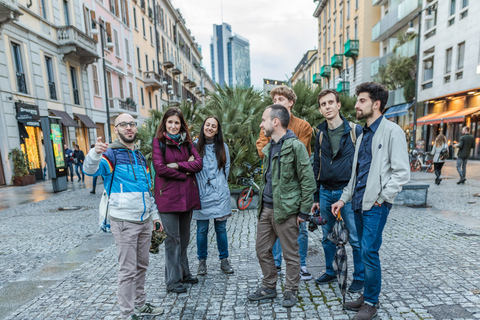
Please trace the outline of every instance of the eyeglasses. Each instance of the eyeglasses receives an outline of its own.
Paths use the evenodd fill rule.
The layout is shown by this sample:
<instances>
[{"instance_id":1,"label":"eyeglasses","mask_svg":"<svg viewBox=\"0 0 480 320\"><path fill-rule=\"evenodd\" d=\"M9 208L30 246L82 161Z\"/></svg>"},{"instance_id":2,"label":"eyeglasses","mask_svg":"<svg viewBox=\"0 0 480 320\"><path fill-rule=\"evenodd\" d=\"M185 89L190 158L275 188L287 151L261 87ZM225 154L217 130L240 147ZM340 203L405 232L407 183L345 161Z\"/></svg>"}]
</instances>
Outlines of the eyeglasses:
<instances>
[{"instance_id":1,"label":"eyeglasses","mask_svg":"<svg viewBox=\"0 0 480 320\"><path fill-rule=\"evenodd\" d=\"M135 128L137 127L137 123L135 122L121 122L116 125L117 128L118 126L123 129L127 128L129 125L131 128Z\"/></svg>"}]
</instances>

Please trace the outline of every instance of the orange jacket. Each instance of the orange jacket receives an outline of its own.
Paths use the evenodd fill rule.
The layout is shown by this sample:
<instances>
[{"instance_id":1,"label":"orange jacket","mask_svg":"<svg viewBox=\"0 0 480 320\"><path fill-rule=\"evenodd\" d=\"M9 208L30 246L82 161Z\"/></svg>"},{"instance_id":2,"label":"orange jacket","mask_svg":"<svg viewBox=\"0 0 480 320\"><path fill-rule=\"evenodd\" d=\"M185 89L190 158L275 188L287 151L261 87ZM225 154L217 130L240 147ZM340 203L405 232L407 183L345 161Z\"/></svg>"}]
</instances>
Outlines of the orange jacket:
<instances>
[{"instance_id":1,"label":"orange jacket","mask_svg":"<svg viewBox=\"0 0 480 320\"><path fill-rule=\"evenodd\" d=\"M312 128L308 122L304 120L298 118L291 114L289 124L287 128L291 130L299 139L306 147L309 157L311 154L311 144ZM265 136L262 129L260 130L260 134L259 138L256 142L256 146L260 157L262 159L264 158L264 154L261 150L267 145L271 138Z\"/></svg>"}]
</instances>

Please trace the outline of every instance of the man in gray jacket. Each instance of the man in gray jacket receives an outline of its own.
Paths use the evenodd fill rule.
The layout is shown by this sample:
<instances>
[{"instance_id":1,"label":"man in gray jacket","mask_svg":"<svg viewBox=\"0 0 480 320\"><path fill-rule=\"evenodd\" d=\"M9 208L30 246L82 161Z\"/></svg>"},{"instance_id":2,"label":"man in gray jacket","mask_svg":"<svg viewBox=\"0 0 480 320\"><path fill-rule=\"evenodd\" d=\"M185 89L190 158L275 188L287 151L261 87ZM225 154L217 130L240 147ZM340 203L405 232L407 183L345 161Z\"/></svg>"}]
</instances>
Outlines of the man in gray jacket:
<instances>
[{"instance_id":1,"label":"man in gray jacket","mask_svg":"<svg viewBox=\"0 0 480 320\"><path fill-rule=\"evenodd\" d=\"M362 134L357 140L350 181L344 189L340 200L331 205L332 213L336 216L345 203L351 200L365 270L364 294L358 300L345 303L345 309L358 311L352 320L366 320L373 319L377 313L378 298L381 290L381 269L379 255L379 251L382 241L382 234L390 210L396 195L410 179L409 161L406 140L403 130L396 124L384 118L383 114L388 97L388 90L382 85L372 82L366 82L356 87L357 102L355 106L357 113L357 120L366 119Z\"/></svg>"}]
</instances>

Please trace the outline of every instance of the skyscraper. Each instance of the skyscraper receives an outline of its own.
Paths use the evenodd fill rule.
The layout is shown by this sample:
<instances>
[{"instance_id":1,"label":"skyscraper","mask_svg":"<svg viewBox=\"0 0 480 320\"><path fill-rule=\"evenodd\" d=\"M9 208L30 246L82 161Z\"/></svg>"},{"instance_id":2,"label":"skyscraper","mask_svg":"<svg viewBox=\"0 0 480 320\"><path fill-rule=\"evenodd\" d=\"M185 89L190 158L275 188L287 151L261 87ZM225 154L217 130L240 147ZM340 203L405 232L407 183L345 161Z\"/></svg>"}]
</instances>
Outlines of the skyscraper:
<instances>
[{"instance_id":1,"label":"skyscraper","mask_svg":"<svg viewBox=\"0 0 480 320\"><path fill-rule=\"evenodd\" d=\"M212 77L214 81L222 86L226 85L233 86L238 86L251 87L250 58L249 41L237 34L233 34L230 24L224 23L221 25L213 25L213 35L210 48L211 52L212 73Z\"/></svg>"}]
</instances>

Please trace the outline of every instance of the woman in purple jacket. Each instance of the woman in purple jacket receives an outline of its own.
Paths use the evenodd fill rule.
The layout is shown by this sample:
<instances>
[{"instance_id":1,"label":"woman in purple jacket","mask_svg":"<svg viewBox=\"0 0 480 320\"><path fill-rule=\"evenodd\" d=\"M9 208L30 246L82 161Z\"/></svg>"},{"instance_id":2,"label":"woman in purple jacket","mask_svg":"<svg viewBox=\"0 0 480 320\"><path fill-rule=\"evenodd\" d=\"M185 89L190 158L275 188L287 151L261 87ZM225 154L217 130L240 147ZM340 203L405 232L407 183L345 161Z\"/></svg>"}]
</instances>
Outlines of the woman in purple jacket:
<instances>
[{"instance_id":1,"label":"woman in purple jacket","mask_svg":"<svg viewBox=\"0 0 480 320\"><path fill-rule=\"evenodd\" d=\"M155 198L163 225L167 235L165 242L165 275L168 292L180 293L188 291L183 283L197 283L198 279L190 273L187 255L187 249L190 238L190 225L192 217L192 210L201 208L198 189L195 174L202 170L202 159L193 146L183 114L179 108L170 108L165 113L157 132L157 137L153 141L153 162L156 173L155 182Z\"/></svg>"}]
</instances>

